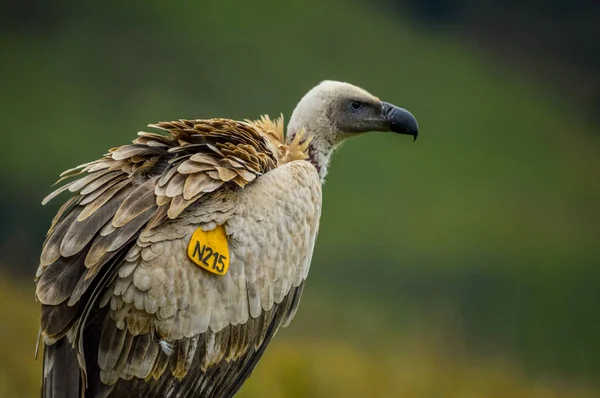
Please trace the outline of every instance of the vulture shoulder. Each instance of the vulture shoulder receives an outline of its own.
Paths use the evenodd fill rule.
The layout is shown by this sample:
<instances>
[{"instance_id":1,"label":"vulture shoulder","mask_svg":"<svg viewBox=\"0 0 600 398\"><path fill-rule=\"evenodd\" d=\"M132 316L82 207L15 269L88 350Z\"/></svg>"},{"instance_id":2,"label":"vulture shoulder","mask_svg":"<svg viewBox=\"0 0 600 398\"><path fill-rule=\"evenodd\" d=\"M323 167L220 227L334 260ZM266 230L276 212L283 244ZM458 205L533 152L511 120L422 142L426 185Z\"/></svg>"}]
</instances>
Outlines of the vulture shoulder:
<instances>
[{"instance_id":1,"label":"vulture shoulder","mask_svg":"<svg viewBox=\"0 0 600 398\"><path fill-rule=\"evenodd\" d=\"M44 203L66 190L73 194L59 210L48 232L36 277L36 297L42 304L41 331L45 346L42 397L164 397L169 390L172 397L227 397L234 394L251 372L272 336L294 316L310 263L321 210L321 186L317 170L306 160L308 141L299 134L286 146L283 135L283 122L265 117L258 121L235 121L227 119L185 120L150 125L166 131L166 135L141 132L133 144L111 149L103 158L62 173L61 180L74 178L46 198ZM192 246L209 235L216 236L223 253L214 256L213 271L218 260L225 259L226 269L211 273L203 251Z\"/></svg>"}]
</instances>

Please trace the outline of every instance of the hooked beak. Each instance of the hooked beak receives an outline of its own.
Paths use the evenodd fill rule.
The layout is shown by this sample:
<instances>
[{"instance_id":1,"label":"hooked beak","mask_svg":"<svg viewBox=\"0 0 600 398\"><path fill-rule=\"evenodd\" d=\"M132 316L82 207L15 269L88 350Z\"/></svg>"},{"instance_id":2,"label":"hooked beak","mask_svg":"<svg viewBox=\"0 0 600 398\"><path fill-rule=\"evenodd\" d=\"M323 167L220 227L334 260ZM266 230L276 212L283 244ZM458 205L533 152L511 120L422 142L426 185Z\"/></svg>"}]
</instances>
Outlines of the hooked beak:
<instances>
[{"instance_id":1,"label":"hooked beak","mask_svg":"<svg viewBox=\"0 0 600 398\"><path fill-rule=\"evenodd\" d=\"M382 113L385 119L390 125L390 130L397 133L411 135L414 137L413 141L415 141L418 135L418 124L416 118L408 111L402 108L397 107L394 105L386 102L382 102Z\"/></svg>"}]
</instances>

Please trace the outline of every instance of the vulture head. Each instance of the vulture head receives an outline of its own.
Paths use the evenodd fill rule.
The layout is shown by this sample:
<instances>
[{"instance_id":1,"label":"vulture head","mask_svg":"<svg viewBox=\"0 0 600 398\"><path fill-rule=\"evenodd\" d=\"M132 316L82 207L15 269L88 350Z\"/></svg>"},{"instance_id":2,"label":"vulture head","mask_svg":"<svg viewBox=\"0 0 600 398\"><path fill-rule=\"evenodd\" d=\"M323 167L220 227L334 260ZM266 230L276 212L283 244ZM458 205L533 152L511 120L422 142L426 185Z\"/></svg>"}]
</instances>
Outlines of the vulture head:
<instances>
[{"instance_id":1,"label":"vulture head","mask_svg":"<svg viewBox=\"0 0 600 398\"><path fill-rule=\"evenodd\" d=\"M288 125L288 140L292 139L299 130L304 129L309 135L313 137L309 147L309 154L322 179L325 177L330 156L334 149L346 139L370 131L387 131L411 135L416 140L418 133L418 125L414 116L407 110L381 100L363 89L345 82L331 81L323 81L307 93L300 101L293 112Z\"/></svg>"}]
</instances>

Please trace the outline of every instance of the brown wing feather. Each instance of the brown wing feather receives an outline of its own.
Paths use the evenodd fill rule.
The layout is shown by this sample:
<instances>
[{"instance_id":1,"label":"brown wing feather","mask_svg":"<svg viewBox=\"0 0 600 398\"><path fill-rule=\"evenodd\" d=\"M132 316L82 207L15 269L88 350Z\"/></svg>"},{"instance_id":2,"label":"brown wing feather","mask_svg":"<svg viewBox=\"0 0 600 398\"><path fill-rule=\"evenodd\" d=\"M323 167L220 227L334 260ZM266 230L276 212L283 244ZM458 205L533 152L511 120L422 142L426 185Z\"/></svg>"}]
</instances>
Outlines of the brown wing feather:
<instances>
[{"instance_id":1,"label":"brown wing feather","mask_svg":"<svg viewBox=\"0 0 600 398\"><path fill-rule=\"evenodd\" d=\"M54 347L67 347L75 353L82 374L87 376L87 386L99 396L109 396L111 389L99 381L98 360L104 369L111 369L109 379L117 381L113 393L120 391L122 383L141 383L140 378L153 377L158 381L152 386L143 386L144 391L160 391L186 375L193 366L200 366L206 371L204 380L188 384L190 392L202 384L201 390L210 392L213 387L208 380L215 377L232 386L245 374L262 346L258 342L270 339L267 328L254 323L221 332L222 345L232 348L207 363L207 343L204 336L184 339L178 343L175 356L169 357L157 348L156 335L121 335L113 326L114 337L107 332L108 343L103 339L104 329L101 325L109 321L106 310L98 307L98 299L113 281L131 245L144 230L157 227L170 218L176 218L195 201L217 190L233 190L241 188L281 164L281 142L264 133L264 124L223 119L185 120L160 123L150 126L167 131L168 135L141 132L133 144L112 149L101 159L78 166L61 174L61 180L76 178L44 198L44 204L67 190L75 194L60 209L50 228L44 245L36 278L36 296L42 305L41 328L45 344ZM72 359L58 367L49 357L45 362L45 385L42 396L51 397L61 390L52 382L67 369L73 369ZM98 345L103 353L103 344L121 347L112 357L98 357ZM213 367L215 359L233 364L231 366ZM72 352L61 348L62 357L73 358ZM275 306L268 316L287 309ZM71 390L85 388L77 383Z\"/></svg>"},{"instance_id":2,"label":"brown wing feather","mask_svg":"<svg viewBox=\"0 0 600 398\"><path fill-rule=\"evenodd\" d=\"M115 387L109 396L118 397L133 393L150 397L163 396L172 389L174 397L198 396L216 397L229 396L237 390L253 369L272 335L294 315L307 271L317 226L320 203L320 191L317 172L306 161L284 166L267 174L246 190L235 194L224 191L207 197L184 217L151 231L145 230L122 266L117 280L103 303L109 310L99 341L106 343L116 333L129 333L134 337L133 347L139 347L137 340L150 338L155 349L164 339L173 345L174 353L170 356L162 349L151 356L128 346L102 344L99 351L101 382ZM227 275L217 278L196 267L186 258L185 251L189 238L198 225L213 229L215 223L225 224L230 236L230 253L236 256ZM128 349L126 368L120 365L124 349ZM137 375L147 375L143 380Z\"/></svg>"},{"instance_id":3,"label":"brown wing feather","mask_svg":"<svg viewBox=\"0 0 600 398\"><path fill-rule=\"evenodd\" d=\"M74 289L85 270L83 263L85 255L80 253L75 259L67 258L61 258L54 263L43 272L37 283L37 295L39 300L47 305L57 306L69 298Z\"/></svg>"},{"instance_id":4,"label":"brown wing feather","mask_svg":"<svg viewBox=\"0 0 600 398\"><path fill-rule=\"evenodd\" d=\"M196 396L206 398L228 398L233 396L249 376L284 318L288 317L302 290L303 284L292 290L280 304L276 304L270 311L265 311L257 319L251 319L243 325L231 325L217 333L204 334L181 340L175 343L173 354L169 356L159 349L158 337L145 334L133 337L129 332L116 328L112 320L107 319L99 344L105 348L109 348L117 356L108 356L99 363L113 370L106 375L105 381L115 381L112 391L108 396L112 398L129 398L134 397L163 398L173 385L178 385L170 397L177 398ZM221 347L222 352L218 361L210 366L206 366L207 353L213 345ZM145 368L126 368L121 362L125 357L132 363L146 363ZM115 378L115 372L123 372L131 377ZM148 373L148 363L153 363L152 373ZM155 347L153 351L148 355L149 347ZM117 335L118 343L114 340Z\"/></svg>"}]
</instances>

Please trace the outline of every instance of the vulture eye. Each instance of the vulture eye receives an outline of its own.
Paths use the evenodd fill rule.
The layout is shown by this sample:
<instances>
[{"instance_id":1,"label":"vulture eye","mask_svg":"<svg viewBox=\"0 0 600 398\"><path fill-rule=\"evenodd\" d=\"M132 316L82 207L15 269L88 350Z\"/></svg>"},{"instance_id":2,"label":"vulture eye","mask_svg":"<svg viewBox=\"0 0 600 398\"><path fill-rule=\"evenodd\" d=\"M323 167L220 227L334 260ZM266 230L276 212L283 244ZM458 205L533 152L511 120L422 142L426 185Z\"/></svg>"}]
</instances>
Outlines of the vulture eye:
<instances>
[{"instance_id":1,"label":"vulture eye","mask_svg":"<svg viewBox=\"0 0 600 398\"><path fill-rule=\"evenodd\" d=\"M356 111L360 110L363 106L363 104L359 101L351 101L349 104L351 110Z\"/></svg>"}]
</instances>

